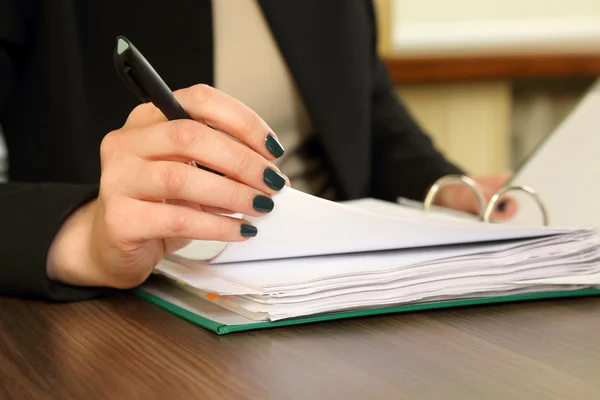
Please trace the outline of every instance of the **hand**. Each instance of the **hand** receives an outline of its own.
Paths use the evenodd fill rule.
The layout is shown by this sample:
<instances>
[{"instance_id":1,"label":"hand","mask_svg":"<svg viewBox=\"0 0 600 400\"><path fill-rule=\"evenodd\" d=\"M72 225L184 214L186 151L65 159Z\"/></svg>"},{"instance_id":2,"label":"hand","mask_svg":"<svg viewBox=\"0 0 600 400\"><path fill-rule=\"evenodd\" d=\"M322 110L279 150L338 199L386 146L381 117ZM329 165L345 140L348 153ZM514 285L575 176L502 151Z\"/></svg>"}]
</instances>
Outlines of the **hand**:
<instances>
[{"instance_id":1,"label":"hand","mask_svg":"<svg viewBox=\"0 0 600 400\"><path fill-rule=\"evenodd\" d=\"M440 189L435 204L456 210L473 214L478 215L480 211L480 206L477 198L470 188L461 183L450 184ZM494 175L471 177L479 186L483 194L485 202L489 202L494 193L503 187L506 181L510 178L510 174L498 174ZM509 196L503 196L496 204L495 210L491 213L493 221L504 221L513 217L517 211L517 204L515 200Z\"/></svg>"},{"instance_id":2,"label":"hand","mask_svg":"<svg viewBox=\"0 0 600 400\"><path fill-rule=\"evenodd\" d=\"M176 91L174 95L194 120L168 121L152 104L144 104L133 110L122 128L107 134L100 147L102 173L98 198L75 212L66 222L56 236L48 255L48 274L51 279L72 285L129 288L137 286L145 280L163 256L185 246L192 240L242 241L256 235L256 228L244 220L221 215L225 213L239 213L259 217L273 208L272 195L289 182L270 161L283 154L283 150L265 122L246 106L221 92L204 84ZM193 166L192 161L225 174L225 178ZM235 141L214 129L224 132L240 141Z\"/></svg>"}]
</instances>

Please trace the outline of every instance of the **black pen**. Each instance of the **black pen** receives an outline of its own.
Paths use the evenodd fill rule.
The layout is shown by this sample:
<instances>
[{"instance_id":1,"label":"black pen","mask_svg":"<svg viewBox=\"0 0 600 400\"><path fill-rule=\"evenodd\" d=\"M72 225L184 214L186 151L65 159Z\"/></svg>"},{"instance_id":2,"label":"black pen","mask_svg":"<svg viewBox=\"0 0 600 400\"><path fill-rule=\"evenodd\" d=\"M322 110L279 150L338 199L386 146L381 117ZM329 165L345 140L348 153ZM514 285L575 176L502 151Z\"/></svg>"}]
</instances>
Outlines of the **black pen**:
<instances>
[{"instance_id":1,"label":"black pen","mask_svg":"<svg viewBox=\"0 0 600 400\"><path fill-rule=\"evenodd\" d=\"M160 76L145 58L125 36L117 36L117 44L113 56L113 62L118 73L127 86L143 103L152 102L165 116L168 120L187 119L192 119L189 115L183 108L176 99L172 91ZM195 164L200 168L223 176L224 175L211 169Z\"/></svg>"}]
</instances>

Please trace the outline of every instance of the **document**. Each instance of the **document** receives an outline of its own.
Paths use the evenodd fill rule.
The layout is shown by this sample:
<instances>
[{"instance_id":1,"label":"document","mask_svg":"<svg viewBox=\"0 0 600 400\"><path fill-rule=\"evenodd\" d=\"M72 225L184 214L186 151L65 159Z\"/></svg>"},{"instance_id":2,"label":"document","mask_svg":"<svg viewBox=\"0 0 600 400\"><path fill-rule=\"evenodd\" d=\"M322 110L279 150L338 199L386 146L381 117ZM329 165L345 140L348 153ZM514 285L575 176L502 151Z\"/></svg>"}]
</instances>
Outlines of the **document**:
<instances>
[{"instance_id":1,"label":"document","mask_svg":"<svg viewBox=\"0 0 600 400\"><path fill-rule=\"evenodd\" d=\"M162 277L161 286L147 285L141 289L172 304L174 296L195 297L255 323L288 321L296 318L322 316L343 312L362 312L416 304L420 305L471 299L489 299L593 289L597 286L589 280L600 275L600 238L595 229L585 228L493 224L441 214L372 199L343 203L331 202L288 188L275 196L276 208L269 216L252 220L259 232L257 237L242 243L231 243L209 258L202 242L195 242L162 261L155 270ZM168 293L164 292L164 281L170 283Z\"/></svg>"},{"instance_id":2,"label":"document","mask_svg":"<svg viewBox=\"0 0 600 400\"><path fill-rule=\"evenodd\" d=\"M476 216L428 210L403 201L399 204L369 198L340 203L328 201L287 187L274 196L275 208L270 214L259 218L248 218L258 229L258 235L244 242L230 243L195 241L161 261L156 267L154 276L137 291L140 296L188 320L220 334L237 331L370 315L466 305L600 294L600 236L596 227L600 224L600 135L600 86L596 85L557 130L517 172L509 186L531 186L543 201L550 221L548 227L541 223L540 206L527 194L511 193L520 204L518 216L509 223L489 223Z\"/></svg>"}]
</instances>

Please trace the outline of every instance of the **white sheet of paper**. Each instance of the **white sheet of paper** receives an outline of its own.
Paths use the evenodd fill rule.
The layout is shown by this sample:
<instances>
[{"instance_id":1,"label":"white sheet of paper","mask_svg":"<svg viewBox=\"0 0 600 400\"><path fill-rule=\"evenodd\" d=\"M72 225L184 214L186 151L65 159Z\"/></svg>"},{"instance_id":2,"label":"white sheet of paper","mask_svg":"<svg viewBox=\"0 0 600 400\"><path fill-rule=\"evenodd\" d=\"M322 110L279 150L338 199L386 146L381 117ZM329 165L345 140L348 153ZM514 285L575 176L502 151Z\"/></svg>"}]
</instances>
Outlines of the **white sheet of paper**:
<instances>
[{"instance_id":1,"label":"white sheet of paper","mask_svg":"<svg viewBox=\"0 0 600 400\"><path fill-rule=\"evenodd\" d=\"M313 285L318 281L357 275L362 282L371 274L379 275L387 271L397 271L406 266L429 264L439 265L460 256L462 260L472 254L476 260L483 259L482 253L491 252L500 252L513 248L517 244L503 243L497 243L478 246L472 245L430 248L425 251L414 249L384 252L323 256L304 258L259 261L223 264L202 268L204 274L243 284L249 287L264 290L272 286L287 285Z\"/></svg>"},{"instance_id":2,"label":"white sheet of paper","mask_svg":"<svg viewBox=\"0 0 600 400\"><path fill-rule=\"evenodd\" d=\"M210 261L214 263L223 263L332 254L339 254L370 251L446 245L450 244L542 236L570 231L571 229L558 227L551 229L538 226L518 226L499 224L487 224L453 218L432 213L418 212L414 210L401 214L382 211L365 210L351 205L332 202L287 187L274 196L275 208L270 214L259 218L249 218L258 229L258 236L246 241L230 243L223 251ZM179 256L194 260L206 260L206 245L201 242L193 242L175 253Z\"/></svg>"},{"instance_id":3,"label":"white sheet of paper","mask_svg":"<svg viewBox=\"0 0 600 400\"><path fill-rule=\"evenodd\" d=\"M572 275L560 277L555 277L540 279L521 280L514 282L516 283L529 285L530 284L538 284L561 285L600 285L600 274L594 274L592 275L574 276Z\"/></svg>"},{"instance_id":4,"label":"white sheet of paper","mask_svg":"<svg viewBox=\"0 0 600 400\"><path fill-rule=\"evenodd\" d=\"M587 226L600 226L600 81L598 81L563 122L558 127L536 150L533 154L515 174L509 185L523 185L531 187L539 194L547 209L550 225ZM517 224L540 224L542 220L540 209L530 196L521 192L510 192L519 203L519 210L515 218L508 223Z\"/></svg>"},{"instance_id":5,"label":"white sheet of paper","mask_svg":"<svg viewBox=\"0 0 600 400\"><path fill-rule=\"evenodd\" d=\"M207 292L225 295L266 295L274 298L327 292L332 294L339 289L374 286L396 281L398 285L423 278L445 281L458 273L462 276L472 276L473 282L484 280L487 273L500 274L512 271L529 271L528 279L550 276L560 277L571 271L575 274L592 274L596 272L589 264L598 261L598 239L590 232L576 232L571 234L516 242L503 242L452 246L423 249L413 249L356 254L334 255L211 265L183 259L179 263L163 262L157 267L158 271L167 276L186 283L190 286ZM516 276L508 276L505 282L512 284Z\"/></svg>"}]
</instances>

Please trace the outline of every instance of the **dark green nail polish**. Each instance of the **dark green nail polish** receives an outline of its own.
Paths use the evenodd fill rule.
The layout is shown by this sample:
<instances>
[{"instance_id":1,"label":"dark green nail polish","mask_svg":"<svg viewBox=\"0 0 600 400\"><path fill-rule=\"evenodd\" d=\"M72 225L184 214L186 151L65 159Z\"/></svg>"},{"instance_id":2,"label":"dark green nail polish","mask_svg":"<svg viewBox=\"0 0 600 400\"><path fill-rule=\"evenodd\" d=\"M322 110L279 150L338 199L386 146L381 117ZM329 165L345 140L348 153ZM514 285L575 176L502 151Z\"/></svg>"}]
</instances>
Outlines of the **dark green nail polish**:
<instances>
[{"instance_id":1,"label":"dark green nail polish","mask_svg":"<svg viewBox=\"0 0 600 400\"><path fill-rule=\"evenodd\" d=\"M241 226L240 233L241 231L241 236L246 237L255 237L257 234L258 230L255 226L247 224L242 224Z\"/></svg>"},{"instance_id":2,"label":"dark green nail polish","mask_svg":"<svg viewBox=\"0 0 600 400\"><path fill-rule=\"evenodd\" d=\"M278 191L282 189L285 185L285 178L280 174L274 170L270 168L265 168L263 175L264 182L271 188Z\"/></svg>"},{"instance_id":3,"label":"dark green nail polish","mask_svg":"<svg viewBox=\"0 0 600 400\"><path fill-rule=\"evenodd\" d=\"M503 212L505 212L507 206L507 202L508 201L504 200L497 204L497 210L502 213Z\"/></svg>"},{"instance_id":4,"label":"dark green nail polish","mask_svg":"<svg viewBox=\"0 0 600 400\"><path fill-rule=\"evenodd\" d=\"M265 145L269 152L274 156L278 158L282 156L284 153L284 149L280 142L278 141L274 135L270 134L268 134L265 141Z\"/></svg>"},{"instance_id":5,"label":"dark green nail polish","mask_svg":"<svg viewBox=\"0 0 600 400\"><path fill-rule=\"evenodd\" d=\"M265 196L259 195L257 195L253 200L253 207L256 211L264 213L267 213L272 211L274 207L274 201L270 198Z\"/></svg>"}]
</instances>

